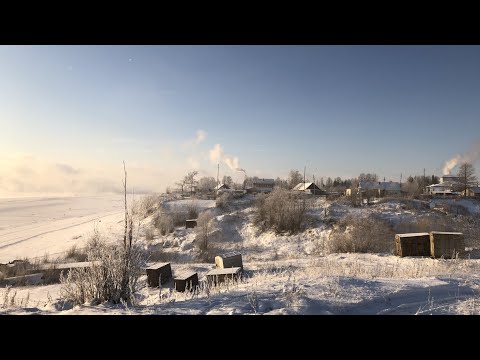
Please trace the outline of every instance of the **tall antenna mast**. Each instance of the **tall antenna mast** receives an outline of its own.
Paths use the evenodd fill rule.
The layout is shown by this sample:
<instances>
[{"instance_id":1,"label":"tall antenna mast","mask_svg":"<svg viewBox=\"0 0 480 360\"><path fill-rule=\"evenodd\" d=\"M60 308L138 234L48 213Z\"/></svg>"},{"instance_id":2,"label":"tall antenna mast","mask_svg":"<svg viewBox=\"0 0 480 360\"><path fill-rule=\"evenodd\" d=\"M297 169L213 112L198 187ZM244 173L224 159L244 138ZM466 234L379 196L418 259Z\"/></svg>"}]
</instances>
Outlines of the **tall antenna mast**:
<instances>
[{"instance_id":1,"label":"tall antenna mast","mask_svg":"<svg viewBox=\"0 0 480 360\"><path fill-rule=\"evenodd\" d=\"M303 181L304 187L304 194L302 195L303 197L303 206L305 209L305 191L306 187L305 184L306 186L305 182L306 166L304 166L304 183Z\"/></svg>"}]
</instances>

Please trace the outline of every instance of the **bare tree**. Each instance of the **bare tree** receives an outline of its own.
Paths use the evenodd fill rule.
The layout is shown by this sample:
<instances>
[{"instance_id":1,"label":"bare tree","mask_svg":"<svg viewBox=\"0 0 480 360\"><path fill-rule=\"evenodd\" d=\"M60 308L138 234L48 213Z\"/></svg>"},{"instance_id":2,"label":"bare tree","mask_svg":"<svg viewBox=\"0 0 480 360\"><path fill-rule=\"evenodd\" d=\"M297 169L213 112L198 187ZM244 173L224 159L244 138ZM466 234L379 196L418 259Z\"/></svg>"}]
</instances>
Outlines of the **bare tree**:
<instances>
[{"instance_id":1,"label":"bare tree","mask_svg":"<svg viewBox=\"0 0 480 360\"><path fill-rule=\"evenodd\" d=\"M184 185L185 187L184 179L180 181L175 183L175 185L177 185L180 190L181 188L181 192L183 196L184 190Z\"/></svg>"},{"instance_id":2,"label":"bare tree","mask_svg":"<svg viewBox=\"0 0 480 360\"><path fill-rule=\"evenodd\" d=\"M124 172L124 179L122 181L124 188L125 223L124 234L124 267L123 276L121 284L121 293L127 294L130 287L129 281L130 279L129 275L130 265L133 234L134 207L132 205L132 210L128 213L127 200L127 174L125 164L123 160ZM129 295L125 297L126 300L129 296Z\"/></svg>"},{"instance_id":3,"label":"bare tree","mask_svg":"<svg viewBox=\"0 0 480 360\"><path fill-rule=\"evenodd\" d=\"M460 178L460 183L462 184L462 188L464 192L464 197L468 196L467 195L467 188L472 185L477 181L477 177L475 175L475 170L472 164L467 162L464 162L460 164L458 174L457 176Z\"/></svg>"},{"instance_id":4,"label":"bare tree","mask_svg":"<svg viewBox=\"0 0 480 360\"><path fill-rule=\"evenodd\" d=\"M325 187L328 191L329 190L332 188L333 184L333 180L329 177L326 180Z\"/></svg>"},{"instance_id":5,"label":"bare tree","mask_svg":"<svg viewBox=\"0 0 480 360\"><path fill-rule=\"evenodd\" d=\"M288 187L291 189L300 183L303 182L303 175L297 170L291 170L289 174L288 183Z\"/></svg>"},{"instance_id":6,"label":"bare tree","mask_svg":"<svg viewBox=\"0 0 480 360\"><path fill-rule=\"evenodd\" d=\"M124 225L123 244L119 246L115 244L107 244L97 231L87 245L87 259L95 263L90 267L74 269L69 272L67 276L61 275L60 280L62 285L61 292L64 299L80 304L90 299L98 303L105 301L110 301L114 303L119 303L125 301L133 303L135 301L134 294L138 288L137 281L141 274L141 267L144 263L143 255L140 247L133 245L133 238L134 218L136 218L136 207L133 203L129 212L127 204L127 174L124 161L124 177L122 181L124 193L125 221Z\"/></svg>"},{"instance_id":7,"label":"bare tree","mask_svg":"<svg viewBox=\"0 0 480 360\"><path fill-rule=\"evenodd\" d=\"M414 198L419 196L423 191L423 189L420 183L421 179L414 178L411 176L409 176L406 182L402 184L402 190L405 191L410 198Z\"/></svg>"},{"instance_id":8,"label":"bare tree","mask_svg":"<svg viewBox=\"0 0 480 360\"><path fill-rule=\"evenodd\" d=\"M288 181L286 180L284 180L279 177L277 177L274 182L276 187L278 187L284 189L288 189Z\"/></svg>"},{"instance_id":9,"label":"bare tree","mask_svg":"<svg viewBox=\"0 0 480 360\"><path fill-rule=\"evenodd\" d=\"M369 173L365 174L366 173L361 173L358 178L359 181L376 182L378 181L378 177L376 174L372 173L373 174Z\"/></svg>"}]
</instances>

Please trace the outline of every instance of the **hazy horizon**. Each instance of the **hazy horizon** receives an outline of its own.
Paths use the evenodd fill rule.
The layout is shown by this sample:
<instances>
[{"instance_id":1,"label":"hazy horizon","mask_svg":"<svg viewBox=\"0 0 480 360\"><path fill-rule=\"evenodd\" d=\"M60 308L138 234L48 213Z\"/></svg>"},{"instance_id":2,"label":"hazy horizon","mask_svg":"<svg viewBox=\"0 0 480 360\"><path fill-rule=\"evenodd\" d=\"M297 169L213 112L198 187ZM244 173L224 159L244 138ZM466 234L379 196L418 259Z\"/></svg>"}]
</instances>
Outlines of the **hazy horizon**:
<instances>
[{"instance_id":1,"label":"hazy horizon","mask_svg":"<svg viewBox=\"0 0 480 360\"><path fill-rule=\"evenodd\" d=\"M229 175L237 182L243 181L243 172L235 171L238 167L245 169L248 176L287 178L289 171L307 169L307 178L353 178L362 173L376 173L380 179L396 181L423 174L440 176L445 172L456 173L455 163L470 160L479 172L480 88L480 46L0 46L0 125L2 136L0 143L0 197L27 195L120 192L124 160L127 167L129 188L137 192L163 192L190 171L197 170L200 176L215 176L220 162L220 176Z\"/></svg>"}]
</instances>

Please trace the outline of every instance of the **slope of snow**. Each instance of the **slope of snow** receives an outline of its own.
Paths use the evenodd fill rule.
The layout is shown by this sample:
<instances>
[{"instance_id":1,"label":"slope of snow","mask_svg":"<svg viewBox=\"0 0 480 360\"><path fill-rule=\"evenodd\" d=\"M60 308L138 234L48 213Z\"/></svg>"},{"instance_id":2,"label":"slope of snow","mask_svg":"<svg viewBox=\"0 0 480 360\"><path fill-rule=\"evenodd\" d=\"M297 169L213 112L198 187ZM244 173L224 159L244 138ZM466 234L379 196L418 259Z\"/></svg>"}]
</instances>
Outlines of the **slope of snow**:
<instances>
[{"instance_id":1,"label":"slope of snow","mask_svg":"<svg viewBox=\"0 0 480 360\"><path fill-rule=\"evenodd\" d=\"M333 229L322 220L327 218L339 219L349 214L360 217L375 214L391 222L414 220L432 211L421 203L418 209L407 207L396 201L380 202L374 205L356 208L340 203L332 203L318 199L309 214L310 225L305 230L293 235L261 231L252 224L253 214L250 202L239 203L227 210L214 209L213 231L209 241L212 256L232 250L241 251L246 275L241 282L223 285L216 288L206 288L203 284L206 272L214 267L213 261L200 261L195 245L196 229L175 228L174 233L163 236L157 233L151 241L142 237L145 226L140 229L140 243L146 248L172 258L171 264L174 275L187 270L197 271L202 286L198 293L178 293L173 290L173 280L158 289L146 287L146 275L140 279L141 288L135 306L104 304L97 306L86 305L72 307L61 301L60 285L34 286L0 290L0 312L12 314L203 314L207 315L228 314L478 314L480 307L480 261L471 251L472 259L445 260L416 257L399 258L390 254L324 254L324 245ZM38 222L31 224L21 219L29 205L22 202L0 203L4 209L11 208L17 219L0 232L0 256L11 261L12 249L22 254L36 254L45 249L67 249L74 241L78 243L87 238L97 216L105 216L101 220L109 234L121 233L123 216L121 200L117 203L107 202L113 208L94 205L74 208L78 213L62 218L53 209L65 209L66 204L60 204L58 199L45 199L45 208L38 202L38 213L48 218L33 218ZM187 205L192 200L180 200L170 205L178 209ZM199 202L199 207L204 210L214 207L214 201ZM15 234L33 238L18 242ZM90 205L93 199L78 200ZM11 298L16 291L14 301L4 301ZM144 220L146 225L151 220L152 216Z\"/></svg>"}]
</instances>

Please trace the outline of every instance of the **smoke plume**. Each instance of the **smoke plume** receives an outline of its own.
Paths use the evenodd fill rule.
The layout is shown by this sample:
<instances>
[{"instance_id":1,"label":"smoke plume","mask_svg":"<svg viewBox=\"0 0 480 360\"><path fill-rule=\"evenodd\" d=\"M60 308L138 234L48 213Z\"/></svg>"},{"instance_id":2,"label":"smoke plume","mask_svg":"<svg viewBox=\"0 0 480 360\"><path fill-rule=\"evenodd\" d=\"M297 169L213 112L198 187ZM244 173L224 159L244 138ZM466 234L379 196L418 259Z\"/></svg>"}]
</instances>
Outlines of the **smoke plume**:
<instances>
[{"instance_id":1,"label":"smoke plume","mask_svg":"<svg viewBox=\"0 0 480 360\"><path fill-rule=\"evenodd\" d=\"M451 172L458 164L466 162L472 164L480 158L480 141L476 141L465 154L461 155L458 154L448 160L444 162L443 169L443 175L447 175L451 173Z\"/></svg>"},{"instance_id":2,"label":"smoke plume","mask_svg":"<svg viewBox=\"0 0 480 360\"><path fill-rule=\"evenodd\" d=\"M209 154L210 160L213 163L222 162L228 166L231 170L237 170L239 167L239 158L235 156L229 155L224 153L224 151L221 145L220 144L216 144L213 148L209 150Z\"/></svg>"}]
</instances>

